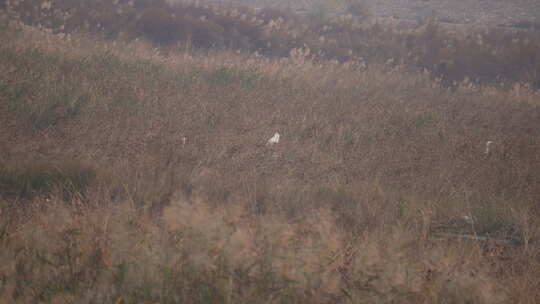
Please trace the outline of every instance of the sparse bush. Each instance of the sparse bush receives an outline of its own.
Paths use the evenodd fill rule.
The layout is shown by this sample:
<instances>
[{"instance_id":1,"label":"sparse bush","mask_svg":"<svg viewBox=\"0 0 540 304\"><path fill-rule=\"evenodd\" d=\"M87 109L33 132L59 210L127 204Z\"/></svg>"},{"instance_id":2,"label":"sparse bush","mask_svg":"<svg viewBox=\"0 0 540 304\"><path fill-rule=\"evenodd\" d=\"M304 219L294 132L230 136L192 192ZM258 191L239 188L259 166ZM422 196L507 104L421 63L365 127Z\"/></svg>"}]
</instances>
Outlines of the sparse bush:
<instances>
[{"instance_id":1,"label":"sparse bush","mask_svg":"<svg viewBox=\"0 0 540 304\"><path fill-rule=\"evenodd\" d=\"M179 36L179 24L169 11L164 8L156 8L152 7L144 10L141 14L141 16L137 23L137 27L146 38L157 43L167 44L177 40L177 36Z\"/></svg>"}]
</instances>

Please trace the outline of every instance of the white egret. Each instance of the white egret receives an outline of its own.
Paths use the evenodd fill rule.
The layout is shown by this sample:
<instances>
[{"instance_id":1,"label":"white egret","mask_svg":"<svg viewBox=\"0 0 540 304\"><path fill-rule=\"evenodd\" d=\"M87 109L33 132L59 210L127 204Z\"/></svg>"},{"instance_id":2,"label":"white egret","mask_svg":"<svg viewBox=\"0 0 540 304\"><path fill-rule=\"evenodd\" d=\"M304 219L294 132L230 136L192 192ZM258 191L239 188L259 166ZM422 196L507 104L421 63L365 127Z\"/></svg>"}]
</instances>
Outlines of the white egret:
<instances>
[{"instance_id":1,"label":"white egret","mask_svg":"<svg viewBox=\"0 0 540 304\"><path fill-rule=\"evenodd\" d=\"M271 138L267 141L267 145L273 145L279 143L280 138L280 134L276 132L272 138Z\"/></svg>"},{"instance_id":2,"label":"white egret","mask_svg":"<svg viewBox=\"0 0 540 304\"><path fill-rule=\"evenodd\" d=\"M484 154L489 155L490 155L492 148L490 147L494 144L493 143L492 141L487 141L486 144L486 149L484 153Z\"/></svg>"}]
</instances>

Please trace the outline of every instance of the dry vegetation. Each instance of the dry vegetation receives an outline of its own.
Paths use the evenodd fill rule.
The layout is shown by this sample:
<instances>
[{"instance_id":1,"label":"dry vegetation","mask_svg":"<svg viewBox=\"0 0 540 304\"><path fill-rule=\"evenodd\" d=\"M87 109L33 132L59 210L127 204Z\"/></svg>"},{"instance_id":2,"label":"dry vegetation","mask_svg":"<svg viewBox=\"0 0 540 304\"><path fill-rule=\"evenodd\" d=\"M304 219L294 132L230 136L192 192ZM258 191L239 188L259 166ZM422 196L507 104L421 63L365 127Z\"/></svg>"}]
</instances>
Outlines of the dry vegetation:
<instances>
[{"instance_id":1,"label":"dry vegetation","mask_svg":"<svg viewBox=\"0 0 540 304\"><path fill-rule=\"evenodd\" d=\"M281 59L221 50L161 49L149 42L118 39L107 41L95 37L95 33L57 34L2 19L0 33L0 303L540 303L540 178L540 96L526 83L512 83L511 87L479 86L465 80L449 88L429 74L412 71L406 66L349 61L342 63L314 59L307 48L297 48ZM280 143L271 147L264 144L276 131L282 135ZM486 141L493 141L489 155L485 153ZM538 47L537 42L528 39L530 51ZM484 56L464 58L472 62Z\"/></svg>"},{"instance_id":2,"label":"dry vegetation","mask_svg":"<svg viewBox=\"0 0 540 304\"><path fill-rule=\"evenodd\" d=\"M185 49L195 48L200 50L217 49L237 50L250 54L256 52L262 55L281 58L289 56L291 51L300 47L309 49L311 58L322 60L352 61L370 63L389 63L394 66L404 66L413 70L428 70L447 86L455 87L465 79L477 83L501 86L508 88L517 82L528 83L536 88L540 87L540 31L528 30L481 28L465 30L454 30L442 27L437 23L427 19L415 25L393 24L382 25L369 19L369 6L367 1L343 1L345 9L332 9L321 4L326 1L307 1L314 4L307 15L298 15L272 8L257 10L248 7L226 8L177 2L170 4L164 0L100 0L90 1L54 0L9 0L3 5L9 13L25 23L46 28L55 32L70 33L80 31L90 31L109 39L130 40L140 38L152 41L156 45ZM335 15L340 10L349 14Z\"/></svg>"}]
</instances>

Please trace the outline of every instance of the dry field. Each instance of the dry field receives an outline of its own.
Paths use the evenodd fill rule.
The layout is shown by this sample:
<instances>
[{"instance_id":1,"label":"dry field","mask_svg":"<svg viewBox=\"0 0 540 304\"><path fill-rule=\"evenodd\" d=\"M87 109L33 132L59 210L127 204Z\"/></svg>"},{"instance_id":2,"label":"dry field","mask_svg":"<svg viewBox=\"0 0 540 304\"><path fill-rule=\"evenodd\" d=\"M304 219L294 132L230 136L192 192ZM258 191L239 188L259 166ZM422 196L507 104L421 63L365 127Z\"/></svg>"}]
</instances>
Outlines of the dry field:
<instances>
[{"instance_id":1,"label":"dry field","mask_svg":"<svg viewBox=\"0 0 540 304\"><path fill-rule=\"evenodd\" d=\"M170 3L195 2L211 4L216 4L227 7L232 7L241 5L261 8L266 7L276 7L285 8L299 12L312 11L315 6L326 3L329 7L333 7L342 12L347 10L347 6L351 7L356 4L361 4L370 16L378 18L383 17L393 17L405 20L421 21L431 18L447 23L460 24L472 26L488 26L493 27L532 24L540 22L540 2L533 0L514 0L510 1L498 0L325 0L303 0L299 1L289 0L201 0L197 1L179 0L166 0Z\"/></svg>"},{"instance_id":2,"label":"dry field","mask_svg":"<svg viewBox=\"0 0 540 304\"><path fill-rule=\"evenodd\" d=\"M515 0L511 1L493 0L461 0L457 1L447 0L374 0L365 2L369 4L371 12L374 16L395 16L399 18L409 19L434 18L447 22L480 26L496 26L516 24L526 22L538 22L540 17L540 2L533 0Z\"/></svg>"},{"instance_id":3,"label":"dry field","mask_svg":"<svg viewBox=\"0 0 540 304\"><path fill-rule=\"evenodd\" d=\"M519 82L504 89L461 82L450 90L430 75L394 65L312 60L307 50L300 47L281 59L223 51L161 50L144 41L103 40L92 34L55 34L3 20L0 26L0 291L1 303L540 303L540 95ZM276 131L282 135L279 143L270 146L265 143Z\"/></svg>"}]
</instances>

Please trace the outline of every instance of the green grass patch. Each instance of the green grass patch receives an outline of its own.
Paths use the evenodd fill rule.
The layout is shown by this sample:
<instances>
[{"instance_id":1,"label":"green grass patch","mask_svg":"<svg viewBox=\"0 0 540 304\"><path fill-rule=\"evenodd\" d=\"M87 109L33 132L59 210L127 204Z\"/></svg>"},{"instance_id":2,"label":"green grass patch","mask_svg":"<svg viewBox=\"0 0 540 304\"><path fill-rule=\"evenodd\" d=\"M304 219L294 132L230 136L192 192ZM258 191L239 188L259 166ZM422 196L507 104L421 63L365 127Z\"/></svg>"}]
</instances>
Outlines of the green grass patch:
<instances>
[{"instance_id":1,"label":"green grass patch","mask_svg":"<svg viewBox=\"0 0 540 304\"><path fill-rule=\"evenodd\" d=\"M35 167L24 169L20 169L0 168L0 192L1 196L10 198L27 199L40 195L50 194L56 191L60 194L63 199L70 200L76 195L84 192L87 188L95 179L95 172L86 168L72 166L64 168L54 167Z\"/></svg>"},{"instance_id":2,"label":"green grass patch","mask_svg":"<svg viewBox=\"0 0 540 304\"><path fill-rule=\"evenodd\" d=\"M261 80L262 76L256 71L251 69L239 69L227 67L221 67L211 72L207 77L207 80L211 85L216 86L225 86L233 84L240 83L243 87L247 88L251 88L255 87L257 83Z\"/></svg>"}]
</instances>

